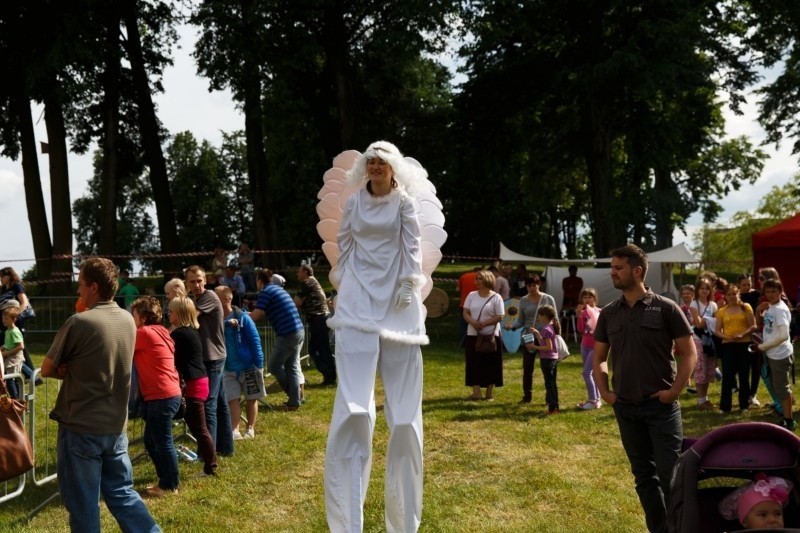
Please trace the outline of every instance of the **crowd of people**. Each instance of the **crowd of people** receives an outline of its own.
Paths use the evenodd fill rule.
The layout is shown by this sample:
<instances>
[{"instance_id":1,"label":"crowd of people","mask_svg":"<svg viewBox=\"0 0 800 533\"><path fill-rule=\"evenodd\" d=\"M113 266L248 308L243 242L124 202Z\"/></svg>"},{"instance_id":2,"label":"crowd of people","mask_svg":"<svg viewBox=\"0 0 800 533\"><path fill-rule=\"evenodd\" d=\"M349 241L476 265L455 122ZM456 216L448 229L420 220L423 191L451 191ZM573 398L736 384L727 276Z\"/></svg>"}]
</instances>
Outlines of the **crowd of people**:
<instances>
[{"instance_id":1,"label":"crowd of people","mask_svg":"<svg viewBox=\"0 0 800 533\"><path fill-rule=\"evenodd\" d=\"M600 408L602 402L593 378L592 359L594 341L593 334L599 312L597 290L590 288L585 289L574 265L569 267L568 274L562 281L563 298L560 314L554 296L542 291L544 280L537 274L529 274L525 265L519 265L515 271L510 263L505 263L500 267L495 264L484 270L477 268L463 274L458 279L461 343L465 350L465 385L473 389L467 399L492 401L494 388L503 386L503 377L501 324L505 315L504 302L511 297L519 298L514 321L506 321L503 329L516 332L525 339L521 344L523 368L521 404L532 403L534 365L538 354L544 385L547 414L559 414L561 407L559 400L557 379L559 359L555 338L562 334L562 324L572 324L582 333L581 352L584 363L584 378L587 389L587 400L579 403L576 408L583 410ZM478 337L487 335L494 337L493 350L487 353L483 349Z\"/></svg>"},{"instance_id":2,"label":"crowd of people","mask_svg":"<svg viewBox=\"0 0 800 533\"><path fill-rule=\"evenodd\" d=\"M223 249L216 250L208 270L196 264L165 284L166 303L128 287L119 305L114 299L120 288L133 286L109 259L89 258L80 265L77 312L58 331L42 365L41 375L64 381L50 417L58 423L58 483L72 531L99 531L99 493L123 530L160 531L133 485L126 430L129 412L144 419L144 445L156 471L157 483L143 491L147 497L166 497L179 491L180 471L172 430L174 419L183 417L195 439L203 475L217 476L217 456L233 456L236 440L255 437L259 401L265 397L264 364L288 397L277 409L296 412L305 402L300 353L308 323L310 354L326 385L338 384L327 442L324 483L327 519L332 532L363 530L363 507L372 464L372 438L376 419L375 378L380 371L385 395L384 408L390 433L387 449L385 516L387 531L417 531L422 511L422 345L427 345L421 289L427 281L422 271L420 207L413 190L427 182L425 170L406 161L394 145L379 140L358 157L346 177L359 189L347 200L338 234L339 262L330 279L340 290L335 317L310 264L298 269L299 292L291 296L284 287L286 279L267 269L255 271L252 253L243 243L232 263ZM762 382L781 426L794 431L791 373L793 361L791 308L775 268L760 269L757 292L747 274L731 285L708 270L680 291L680 303L655 293L643 283L649 265L644 251L630 244L611 252L611 282L622 294L611 302L599 302L598 290L585 286L573 265L561 282L563 297L560 309L541 276L507 263L467 272L458 281L462 345L465 351L465 384L472 391L467 400L494 401L496 389L503 386L503 328L522 337L522 404L532 403L535 359L539 357L547 416L562 412L558 386L559 344L568 331L581 334L582 375L588 396L574 407L581 411L612 407L649 531L665 531L672 473L684 440L679 397L686 389L697 393L697 409L732 412L735 395L740 413L760 404L757 391ZM6 371L23 372L26 347L20 325L29 303L14 269L2 269L0 308L5 334L0 359ZM774 478L763 478L731 494L726 509L746 526L763 524L766 514L779 515L791 487ZM269 321L276 338L267 361L255 323ZM515 320L504 323L506 299L518 297ZM718 408L709 400L709 388L721 377ZM337 359L330 350L328 328L335 330ZM241 430L241 400L245 402L245 427Z\"/></svg>"},{"instance_id":3,"label":"crowd of people","mask_svg":"<svg viewBox=\"0 0 800 533\"><path fill-rule=\"evenodd\" d=\"M65 380L51 417L59 423L59 483L74 527L91 527L97 519L91 492L95 482L120 525L131 519L158 530L132 487L130 460L120 449L127 449L126 417L115 402L100 408L99 394L128 399L126 381L139 390L145 447L159 479L144 495L155 497L176 493L180 483L179 465L172 435L173 418L183 416L195 440L204 475L216 475L218 455L233 455L235 440L255 437L259 401L265 397L263 348L255 323L267 319L275 331L275 347L268 366L288 398L281 410L294 411L302 406L304 378L298 361L305 331L302 315L311 329L313 358L325 384L336 384L336 364L328 342L329 303L309 264L298 270L299 291L291 296L269 269L255 272L257 296L250 310L234 306L234 289L224 284L209 290L203 268L195 265L165 284L166 304L151 296L135 297L124 310L113 300L120 282L116 267L108 260L90 259L81 264L79 295L86 310L71 317L58 332L42 367L42 376ZM604 403L613 407L650 530L661 530L665 519L669 474L679 451L682 432L677 396L686 391L695 394L697 410L744 413L764 404L778 415L777 424L794 431L791 371L793 361L793 309L775 268L760 269L755 284L747 273L729 284L708 270L700 273L695 283L683 285L676 303L645 288L646 256L633 246L613 252L611 281L623 296L602 308L595 289L576 282L574 269L562 285L577 320L587 398L575 406L580 410L599 409ZM496 388L504 386L502 327L523 335L522 403L532 402L534 361L539 356L547 414L559 414L557 336L561 334L561 314L554 298L543 290L543 277L526 272L515 318L502 325L505 314L503 292L518 286L519 280L506 278L510 265L470 271L459 278L466 358L465 385L473 390L468 400L493 401ZM10 280L0 305L5 338L0 352L6 373L23 371L25 361L22 311L31 306L13 269L1 269L0 277ZM94 447L101 466L71 452L77 443ZM329 469L334 467L341 439L329 444ZM637 350L658 354L645 364L634 355ZM641 324L648 336L630 330L630 323ZM709 399L718 380L718 407ZM244 427L240 431L242 398L245 403ZM482 336L492 337L489 349L483 348ZM742 524L754 518L740 509ZM608 352L616 346L613 366L608 361ZM90 487L76 488L85 474ZM337 427L350 416L340 412ZM633 367L637 380L625 379ZM86 343L89 331L98 344ZM331 497L336 481L328 480ZM641 456L642 445L653 454ZM648 323L669 325L647 328ZM656 425L659 434L647 433Z\"/></svg>"},{"instance_id":4,"label":"crowd of people","mask_svg":"<svg viewBox=\"0 0 800 533\"><path fill-rule=\"evenodd\" d=\"M371 468L372 438L375 422L375 378L380 370L385 396L385 412L391 435L387 453L386 522L388 530L409 531L419 529L422 505L422 345L429 343L425 330L422 290L431 277L422 270L420 200L438 203L426 172L416 161L405 158L393 144L378 140L356 160L346 179L360 190L348 199L337 237L340 254L334 282L339 291L334 317L311 265L303 264L298 271L299 291L292 297L285 288L285 278L266 269L255 272L252 251L243 243L232 263L224 249L216 249L208 270L196 264L165 284L166 305L152 295L138 297L138 288L107 258L88 258L80 266L75 312L60 328L43 362L41 376L63 381L50 418L58 423L57 456L58 482L72 531L99 531L99 493L123 531L161 531L133 486L127 435L128 415L144 418L144 443L159 480L143 492L146 497L166 497L179 491L180 470L172 431L174 420L183 417L196 441L204 475L217 476L217 456L233 456L235 440L254 438L258 411L256 402L265 396L263 368L266 361L255 322L269 321L275 337L267 366L289 399L277 409L296 412L304 402L304 379L299 360L305 334L304 315L310 331L309 352L326 385L337 386L325 461L325 493L328 522L332 531L354 531L363 527L363 505ZM15 324L27 304L21 283L17 283L15 297L0 298L6 342L0 350L0 367L20 372L24 341ZM240 431L240 400L246 401L245 432ZM328 328L334 329L338 359L331 353ZM256 289L255 301L244 298Z\"/></svg>"},{"instance_id":5,"label":"crowd of people","mask_svg":"<svg viewBox=\"0 0 800 533\"><path fill-rule=\"evenodd\" d=\"M576 316L587 399L576 406L580 411L600 408L604 403L613 407L623 446L628 456L649 531L665 531L671 475L683 445L682 418L678 397L685 392L696 394L696 409L730 414L735 407L743 414L762 404L757 395L761 384L767 392L763 403L775 413L777 424L791 431L797 428L793 415L792 372L795 311L774 268L759 269L756 289L749 273L730 283L710 271L699 272L695 283L681 286L679 302L653 292L643 284L648 265L646 253L630 244L611 253L611 282L623 295L600 309L597 290L585 287L574 266L562 281L564 300L559 314L553 297L543 291L543 279L520 265L514 270L511 264L463 273L458 282L466 362L465 385L473 389L467 400L493 400L495 388L503 385L502 344L499 326L505 314L503 301L516 296L514 320L506 321L504 328L522 334L522 403L531 403L533 366L538 353L543 377L547 414L559 413L557 377L558 358L554 350L554 337L561 332L560 320ZM738 518L742 525L782 523L781 510L786 497L757 497L752 490L768 482L753 482L732 493L719 508L724 517ZM718 407L711 402L709 391L720 380ZM498 348L487 350L481 336L494 335ZM769 484L780 486L783 479L770 477Z\"/></svg>"},{"instance_id":6,"label":"crowd of people","mask_svg":"<svg viewBox=\"0 0 800 533\"><path fill-rule=\"evenodd\" d=\"M687 391L697 394L696 403L697 409L730 413L737 406L740 413L747 413L752 408L763 406L758 394L761 383L767 394L765 401L766 406L780 416L780 424L794 431L796 424L791 415L792 400L791 387L787 376L793 362L794 306L787 297L777 271L768 267L758 271L756 290L750 274L741 274L735 282L728 282L709 271L701 271L695 284L681 287L681 307L692 327L692 336L697 354L697 363L693 374L694 386L687 382ZM708 397L709 386L721 380L719 405L715 407Z\"/></svg>"},{"instance_id":7,"label":"crowd of people","mask_svg":"<svg viewBox=\"0 0 800 533\"><path fill-rule=\"evenodd\" d=\"M127 451L127 421L130 415L144 419L144 446L155 468L157 482L143 491L145 497L160 497L179 492L180 470L173 434L174 419L183 418L196 442L203 475L216 476L218 455L232 456L236 439L254 438L258 411L257 402L266 396L264 377L265 358L255 321L268 320L277 335L269 366L289 399L277 409L296 411L302 403L300 357L304 328L299 312L305 311L330 317L316 299L326 299L324 292L304 294L297 303L284 287L273 284L273 274L268 268L257 272L257 297L250 312L233 305L234 290L224 284L208 289L205 269L195 264L185 270L184 277L171 279L164 285L165 301L150 295L136 297L128 304L114 300L121 283L130 283L108 259L92 258L81 263L78 286L80 306L58 331L42 365L41 376L63 380L51 417L58 423L58 480L73 531L99 531L98 493L102 494L109 509L124 530L160 531L137 492L133 491L131 466ZM0 302L5 335L0 357L6 373L22 371L24 338L17 324L28 301L21 288ZM325 385L336 384L335 369L321 365ZM245 431L240 431L242 398L245 403ZM304 281L314 277L312 268L306 267Z\"/></svg>"},{"instance_id":8,"label":"crowd of people","mask_svg":"<svg viewBox=\"0 0 800 533\"><path fill-rule=\"evenodd\" d=\"M681 286L678 304L692 329L692 340L697 356L696 364L685 389L696 396L697 409L729 413L736 406L741 413L762 405L757 394L762 381L768 395L767 406L780 416L789 400L782 366L774 362L788 358L793 337L795 308L786 295L775 268L763 268L758 273L756 290L750 274L740 274L735 282L729 282L708 270L699 273L695 283ZM532 342L521 342L523 371L521 403L530 403L532 399L534 364L538 353L542 372L549 414L558 412L555 378L558 357L552 357L549 343L539 344L537 335L548 328L562 330L576 317L575 326L580 337L580 348L584 369L582 373L588 398L577 405L579 410L599 409L602 405L592 366L595 342L594 335L601 307L596 288L585 288L575 266L571 265L561 283L564 296L560 309L552 295L543 291L544 281L540 275L528 273L526 266L506 263L467 271L458 279L461 344L466 350L465 385L474 389L468 400L493 399L493 389L503 385L502 364L489 364L496 358L502 357L502 349L486 358L475 352L474 343L480 333L489 334L497 322L494 332L498 346L502 346L501 328L535 336ZM505 309L499 304L485 305L496 295L496 303L516 297L513 320L503 320ZM709 387L720 381L718 406L709 400ZM790 415L779 422L791 430L797 426ZM786 325L786 331L775 338L772 325ZM546 306L556 311L552 319L538 312ZM778 367L774 370L780 375L777 387L772 384L771 367ZM674 355L680 359L681 351L674 346ZM482 331L474 328L482 321Z\"/></svg>"}]
</instances>

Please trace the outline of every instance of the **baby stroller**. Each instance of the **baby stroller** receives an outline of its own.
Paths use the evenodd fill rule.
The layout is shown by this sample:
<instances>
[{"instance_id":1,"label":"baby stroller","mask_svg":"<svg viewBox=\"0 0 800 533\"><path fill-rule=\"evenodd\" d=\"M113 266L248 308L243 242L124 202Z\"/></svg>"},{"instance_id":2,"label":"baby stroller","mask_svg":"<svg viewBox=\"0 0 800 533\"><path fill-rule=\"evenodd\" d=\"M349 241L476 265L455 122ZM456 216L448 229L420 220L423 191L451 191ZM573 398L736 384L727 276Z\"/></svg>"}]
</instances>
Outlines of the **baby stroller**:
<instances>
[{"instance_id":1,"label":"baby stroller","mask_svg":"<svg viewBox=\"0 0 800 533\"><path fill-rule=\"evenodd\" d=\"M727 425L712 431L700 439L684 439L684 451L677 462L671 488L668 527L669 533L710 533L741 530L742 526L737 521L723 519L718 510L719 502L735 488L753 479L756 473L763 472L769 476L780 476L791 481L793 488L784 511L784 528L800 528L800 498L798 492L800 485L800 438L790 431L773 424L761 422L750 422Z\"/></svg>"}]
</instances>

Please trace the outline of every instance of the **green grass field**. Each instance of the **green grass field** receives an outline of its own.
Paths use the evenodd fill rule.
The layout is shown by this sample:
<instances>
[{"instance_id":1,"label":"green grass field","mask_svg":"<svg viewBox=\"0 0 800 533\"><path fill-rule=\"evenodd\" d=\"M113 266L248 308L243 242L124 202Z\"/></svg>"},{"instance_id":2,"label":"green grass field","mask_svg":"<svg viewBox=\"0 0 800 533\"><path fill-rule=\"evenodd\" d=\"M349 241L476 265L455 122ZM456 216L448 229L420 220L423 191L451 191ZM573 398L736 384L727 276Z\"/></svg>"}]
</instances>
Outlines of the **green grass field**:
<instances>
[{"instance_id":1,"label":"green grass field","mask_svg":"<svg viewBox=\"0 0 800 533\"><path fill-rule=\"evenodd\" d=\"M458 347L456 314L452 305L447 316L427 321L432 344L424 348L424 458L425 478L422 532L574 532L579 531L638 532L646 529L611 408L582 412L573 407L585 398L580 356L575 354L559 366L561 415L545 417L543 381L537 364L534 377L534 403L521 405L521 354L506 355L504 371L505 386L495 391L496 402L465 402L470 391L463 383L463 351ZM335 390L317 386L322 377L313 369L306 371L308 403L300 410L289 414L261 408L254 440L238 441L235 457L221 458L218 479L200 478L201 464L182 462L180 494L148 502L148 507L164 531L326 532L322 479L326 434ZM58 489L55 481L40 487L27 486L22 496L0 505L0 531L56 532L68 530L67 514L57 501L48 505L28 523L23 518ZM373 471L365 508L365 531L384 531L383 512L384 459L387 436L386 422L380 414L375 433ZM696 411L693 396L682 395L686 436L699 436L718 426L740 420L740 416ZM135 488L141 491L156 480L151 462L146 457L134 461ZM46 403L54 401L54 383L36 389L37 417L46 418ZM119 530L111 515L102 507L103 531ZM55 437L37 425L38 450ZM749 420L773 420L763 408L746 415ZM269 394L266 403L278 405L286 399L281 392ZM53 473L54 457L37 457L37 469L47 464ZM719 385L712 386L711 400L718 403ZM132 437L141 431L140 423L131 423ZM140 454L143 447L134 444L130 455ZM37 364L47 347L37 347ZM378 403L383 392L378 382Z\"/></svg>"}]
</instances>

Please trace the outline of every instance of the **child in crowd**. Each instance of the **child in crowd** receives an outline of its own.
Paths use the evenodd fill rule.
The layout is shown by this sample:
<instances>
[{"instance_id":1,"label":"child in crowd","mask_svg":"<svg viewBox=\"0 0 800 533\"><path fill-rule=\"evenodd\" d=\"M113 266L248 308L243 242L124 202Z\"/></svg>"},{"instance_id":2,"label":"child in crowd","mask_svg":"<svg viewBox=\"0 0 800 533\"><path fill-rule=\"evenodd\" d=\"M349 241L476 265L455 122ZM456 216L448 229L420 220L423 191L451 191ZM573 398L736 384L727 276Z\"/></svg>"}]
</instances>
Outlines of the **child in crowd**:
<instances>
[{"instance_id":1,"label":"child in crowd","mask_svg":"<svg viewBox=\"0 0 800 533\"><path fill-rule=\"evenodd\" d=\"M700 278L694 287L695 298L688 307L691 314L690 323L693 327L693 337L696 347L700 345L697 351L697 361L694 374L697 396L697 407L702 410L716 410L715 406L708 400L708 391L710 383L714 383L717 378L717 355L712 333L716 326L716 315L718 308L712 297L712 284L707 278Z\"/></svg>"},{"instance_id":2,"label":"child in crowd","mask_svg":"<svg viewBox=\"0 0 800 533\"><path fill-rule=\"evenodd\" d=\"M681 287L680 294L680 306L690 324L693 324L693 319L691 311L692 304L695 299L695 287L691 284L686 284ZM702 344L697 336L693 335L693 339L695 343L696 351L698 358L702 352ZM696 388L691 385L691 377L687 382L687 392L694 394L697 392ZM680 356L676 348L675 353L676 356Z\"/></svg>"},{"instance_id":3,"label":"child in crowd","mask_svg":"<svg viewBox=\"0 0 800 533\"><path fill-rule=\"evenodd\" d=\"M15 323L19 315L19 307L8 307L2 311L2 323L6 329L3 346L0 349L0 354L4 363L4 374L17 373L21 372L24 359L24 344L22 332L16 327ZM6 384L9 396L13 398L20 398L20 392L15 379L7 379Z\"/></svg>"},{"instance_id":4,"label":"child in crowd","mask_svg":"<svg viewBox=\"0 0 800 533\"><path fill-rule=\"evenodd\" d=\"M587 390L588 398L586 402L579 403L577 407L582 410L590 410L600 408L601 402L599 391L594 380L593 372L594 334L600 310L597 305L598 301L597 291L593 288L586 288L581 291L580 298L580 304L575 308L578 316L577 329L582 333L582 337L580 349L583 360L583 376Z\"/></svg>"},{"instance_id":5,"label":"child in crowd","mask_svg":"<svg viewBox=\"0 0 800 533\"><path fill-rule=\"evenodd\" d=\"M234 295L230 287L221 286L214 289L221 302L224 313L224 332L227 355L224 368L224 385L230 410L230 417L234 440L254 438L258 411L257 401L266 396L263 374L264 358L260 337L256 325L247 313L232 305ZM245 396L247 428L243 436L239 429L241 410L240 397Z\"/></svg>"},{"instance_id":6,"label":"child in crowd","mask_svg":"<svg viewBox=\"0 0 800 533\"><path fill-rule=\"evenodd\" d=\"M728 520L738 520L746 529L780 529L784 528L783 507L788 501L792 486L791 482L779 477L768 477L763 473L758 473L755 480L736 489L724 498L719 505L719 513Z\"/></svg>"},{"instance_id":7,"label":"child in crowd","mask_svg":"<svg viewBox=\"0 0 800 533\"><path fill-rule=\"evenodd\" d=\"M557 366L559 361L555 339L556 335L560 335L560 327L555 308L550 305L541 305L537 311L537 322L545 324L538 329L533 328L532 332L536 341L535 345L530 344L526 345L528 350L535 350L539 352L540 364L545 384L546 393L545 398L548 408L548 415L559 413L559 403L557 383Z\"/></svg>"},{"instance_id":8,"label":"child in crowd","mask_svg":"<svg viewBox=\"0 0 800 533\"><path fill-rule=\"evenodd\" d=\"M772 387L782 406L783 416L780 425L791 430L796 429L797 425L792 416L793 402L791 377L791 371L794 360L789 328L791 317L790 308L782 301L783 285L778 279L768 279L762 285L763 292L769 303L769 307L765 311L763 317L763 342L756 347L764 353L769 368Z\"/></svg>"}]
</instances>

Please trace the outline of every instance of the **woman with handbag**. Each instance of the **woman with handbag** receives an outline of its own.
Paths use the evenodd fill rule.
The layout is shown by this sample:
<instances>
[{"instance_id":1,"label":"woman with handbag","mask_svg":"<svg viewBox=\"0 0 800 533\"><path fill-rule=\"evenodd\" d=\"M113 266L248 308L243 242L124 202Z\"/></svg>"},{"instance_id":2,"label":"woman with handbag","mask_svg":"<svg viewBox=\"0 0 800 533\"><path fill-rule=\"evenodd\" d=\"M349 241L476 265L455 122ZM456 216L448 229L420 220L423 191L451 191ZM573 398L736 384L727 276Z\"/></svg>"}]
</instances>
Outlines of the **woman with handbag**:
<instances>
[{"instance_id":1,"label":"woman with handbag","mask_svg":"<svg viewBox=\"0 0 800 533\"><path fill-rule=\"evenodd\" d=\"M717 305L712 299L713 287L711 280L704 278L700 278L694 288L695 299L688 305L691 318L690 322L693 327L693 339L697 349L697 361L694 373L694 377L697 393L697 408L703 410L714 410L715 406L708 400L709 384L715 382L717 378L717 364L718 360L712 333L714 329L713 321L717 313Z\"/></svg>"},{"instance_id":2,"label":"woman with handbag","mask_svg":"<svg viewBox=\"0 0 800 533\"><path fill-rule=\"evenodd\" d=\"M159 480L158 484L147 488L146 493L150 496L160 496L170 493L176 493L179 483L178 462L172 434L172 422L181 404L181 394L180 379L175 365L174 352L174 342L168 331L162 324L162 313L159 301L153 297L147 296L136 299L132 304L132 314L137 328L133 362L137 370L139 387L144 403L144 445L153 463Z\"/></svg>"},{"instance_id":3,"label":"woman with handbag","mask_svg":"<svg viewBox=\"0 0 800 533\"><path fill-rule=\"evenodd\" d=\"M500 329L499 325L504 315L504 305L500 296L492 290L495 283L495 277L490 271L482 270L476 274L477 291L470 292L464 303L463 317L468 325L465 349L466 353L465 385L473 388L472 394L467 399L493 401L493 389L503 385L502 347L499 337ZM481 393L482 388L487 389L484 397Z\"/></svg>"}]
</instances>

